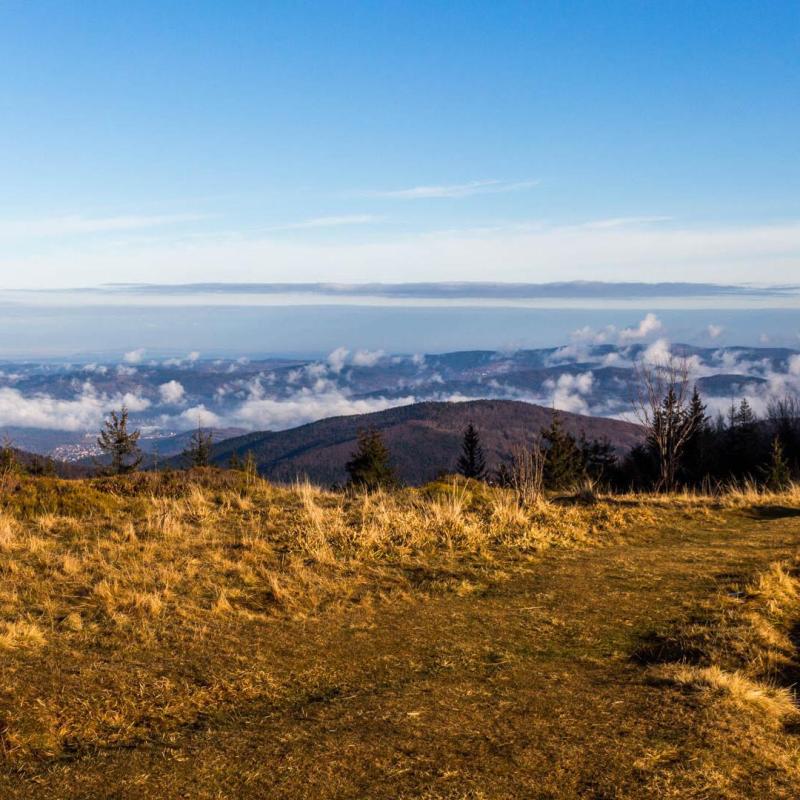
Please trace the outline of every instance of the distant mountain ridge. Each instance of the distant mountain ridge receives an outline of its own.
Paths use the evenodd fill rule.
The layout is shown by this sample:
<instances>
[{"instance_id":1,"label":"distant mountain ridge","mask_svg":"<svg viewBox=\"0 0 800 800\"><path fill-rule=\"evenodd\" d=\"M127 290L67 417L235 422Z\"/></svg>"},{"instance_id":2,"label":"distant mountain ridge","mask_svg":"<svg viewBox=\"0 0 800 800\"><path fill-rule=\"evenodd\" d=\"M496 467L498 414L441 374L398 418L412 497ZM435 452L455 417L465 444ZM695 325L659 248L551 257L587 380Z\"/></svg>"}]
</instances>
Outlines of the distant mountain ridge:
<instances>
[{"instance_id":1,"label":"distant mountain ridge","mask_svg":"<svg viewBox=\"0 0 800 800\"><path fill-rule=\"evenodd\" d=\"M337 297L383 297L440 299L503 299L629 297L682 297L732 295L777 296L795 293L800 289L797 285L742 285L705 282L623 282L577 280L543 283L467 281L445 282L361 283L332 283L318 282L284 283L210 282L178 284L126 283L112 283L97 287L74 290L86 293L108 293L154 295L206 294L307 294Z\"/></svg>"},{"instance_id":2,"label":"distant mountain ridge","mask_svg":"<svg viewBox=\"0 0 800 800\"><path fill-rule=\"evenodd\" d=\"M324 486L346 481L345 464L353 451L359 431L370 429L379 430L391 452L393 463L401 480L414 486L433 479L439 474L454 471L461 445L464 428L471 422L478 428L489 468L493 469L510 458L515 447L528 443L552 421L553 409L515 400L477 400L464 402L426 402L403 406L369 414L333 417L286 430L274 432L255 432L218 443L213 449L213 463L224 467L234 455L242 460L250 451L255 458L260 473L269 479L286 482L305 477ZM588 439L607 438L621 454L643 440L640 426L625 421L560 412L566 430L577 436L583 431Z\"/></svg>"}]
</instances>

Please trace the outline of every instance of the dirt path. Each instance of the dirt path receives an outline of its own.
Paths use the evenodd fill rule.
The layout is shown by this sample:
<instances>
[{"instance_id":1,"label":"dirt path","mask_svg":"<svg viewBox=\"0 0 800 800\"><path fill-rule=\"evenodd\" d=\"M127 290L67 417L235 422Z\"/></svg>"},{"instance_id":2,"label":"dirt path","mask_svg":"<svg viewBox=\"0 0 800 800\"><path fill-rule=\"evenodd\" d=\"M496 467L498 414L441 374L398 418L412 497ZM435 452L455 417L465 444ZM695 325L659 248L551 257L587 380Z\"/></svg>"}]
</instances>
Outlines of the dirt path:
<instances>
[{"instance_id":1,"label":"dirt path","mask_svg":"<svg viewBox=\"0 0 800 800\"><path fill-rule=\"evenodd\" d=\"M639 532L624 544L573 552L553 552L541 558L502 565L508 577L474 593L436 595L399 604L376 603L367 614L362 607L306 623L288 622L253 629L252 648L268 649L275 682L291 688L286 702L257 704L220 712L214 709L192 730L184 730L168 744L83 754L76 760L45 768L34 780L3 796L77 798L608 798L683 797L679 785L656 795L647 785L653 760L701 746L695 726L697 709L677 690L652 685L630 655L644 634L684 618L733 576L746 575L777 559L791 557L800 543L800 517L780 509L758 515L732 514L721 521L675 523L675 528ZM770 787L770 776L750 764L752 786Z\"/></svg>"}]
</instances>

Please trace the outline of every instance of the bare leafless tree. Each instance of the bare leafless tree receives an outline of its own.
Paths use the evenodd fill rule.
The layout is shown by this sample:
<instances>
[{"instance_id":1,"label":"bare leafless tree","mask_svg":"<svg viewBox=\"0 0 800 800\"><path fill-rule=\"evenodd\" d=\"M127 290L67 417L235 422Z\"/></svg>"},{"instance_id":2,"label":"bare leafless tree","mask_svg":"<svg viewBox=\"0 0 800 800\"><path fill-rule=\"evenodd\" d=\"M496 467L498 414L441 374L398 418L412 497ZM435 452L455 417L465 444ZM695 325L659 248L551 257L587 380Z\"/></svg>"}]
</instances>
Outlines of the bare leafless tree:
<instances>
[{"instance_id":1,"label":"bare leafless tree","mask_svg":"<svg viewBox=\"0 0 800 800\"><path fill-rule=\"evenodd\" d=\"M684 447L694 432L698 422L691 412L689 370L687 358L671 355L659 362L640 361L635 367L636 385L636 395L634 401L634 411L639 422L645 428L648 440L657 455L659 468L658 490L668 492L676 490L678 471Z\"/></svg>"},{"instance_id":2,"label":"bare leafless tree","mask_svg":"<svg viewBox=\"0 0 800 800\"><path fill-rule=\"evenodd\" d=\"M787 395L781 398L774 398L769 402L767 410L767 417L775 433L783 438L788 438L800 434L800 396Z\"/></svg>"}]
</instances>

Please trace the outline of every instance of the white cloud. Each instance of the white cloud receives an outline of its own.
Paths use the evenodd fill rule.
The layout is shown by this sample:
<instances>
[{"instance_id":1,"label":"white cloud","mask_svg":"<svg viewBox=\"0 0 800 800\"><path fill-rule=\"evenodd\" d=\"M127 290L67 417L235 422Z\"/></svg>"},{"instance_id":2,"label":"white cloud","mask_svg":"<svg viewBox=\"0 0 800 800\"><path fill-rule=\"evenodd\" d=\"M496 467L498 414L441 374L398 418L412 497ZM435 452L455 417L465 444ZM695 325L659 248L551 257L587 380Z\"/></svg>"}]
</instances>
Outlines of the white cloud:
<instances>
[{"instance_id":1,"label":"white cloud","mask_svg":"<svg viewBox=\"0 0 800 800\"><path fill-rule=\"evenodd\" d=\"M660 338L647 347L642 356L642 360L647 363L656 365L665 364L668 362L671 356L671 350L669 341L664 338Z\"/></svg>"},{"instance_id":2,"label":"white cloud","mask_svg":"<svg viewBox=\"0 0 800 800\"><path fill-rule=\"evenodd\" d=\"M372 351L366 350L359 350L352 356L352 363L354 366L369 367L375 366L385 354L383 350Z\"/></svg>"},{"instance_id":3,"label":"white cloud","mask_svg":"<svg viewBox=\"0 0 800 800\"><path fill-rule=\"evenodd\" d=\"M159 386L159 394L162 402L169 404L177 404L183 401L185 394L185 390L181 383L174 379Z\"/></svg>"},{"instance_id":4,"label":"white cloud","mask_svg":"<svg viewBox=\"0 0 800 800\"><path fill-rule=\"evenodd\" d=\"M598 330L587 325L574 331L571 336L572 342L555 350L547 359L548 364L555 364L590 360L592 347L605 344L614 343L624 345L646 338L654 333L663 330L663 325L656 315L648 312L635 327L630 327L620 330L614 325L608 325ZM619 353L611 353L607 356L609 360L607 366L613 363L620 364L621 358Z\"/></svg>"},{"instance_id":5,"label":"white cloud","mask_svg":"<svg viewBox=\"0 0 800 800\"><path fill-rule=\"evenodd\" d=\"M585 227L599 229L606 229L630 226L635 225L643 225L670 221L673 218L666 216L640 216L638 217L621 217L597 220L584 223Z\"/></svg>"},{"instance_id":6,"label":"white cloud","mask_svg":"<svg viewBox=\"0 0 800 800\"><path fill-rule=\"evenodd\" d=\"M661 322L655 314L648 312L635 328L626 328L619 332L619 342L624 343L643 339L651 334L662 330L663 326Z\"/></svg>"},{"instance_id":7,"label":"white cloud","mask_svg":"<svg viewBox=\"0 0 800 800\"><path fill-rule=\"evenodd\" d=\"M200 351L192 351L183 358L179 358L175 357L166 359L162 362L163 366L179 367L184 366L187 364L193 364L199 360L200 356Z\"/></svg>"},{"instance_id":8,"label":"white cloud","mask_svg":"<svg viewBox=\"0 0 800 800\"><path fill-rule=\"evenodd\" d=\"M179 415L178 420L183 427L201 427L205 428L214 427L220 427L223 423L221 417L208 409L202 404L196 406L186 410Z\"/></svg>"},{"instance_id":9,"label":"white cloud","mask_svg":"<svg viewBox=\"0 0 800 800\"><path fill-rule=\"evenodd\" d=\"M291 223L279 226L275 226L269 229L279 231L282 230L299 230L319 228L326 228L359 225L373 224L382 221L382 217L369 214L354 214L350 215L328 216L313 218L295 223Z\"/></svg>"},{"instance_id":10,"label":"white cloud","mask_svg":"<svg viewBox=\"0 0 800 800\"><path fill-rule=\"evenodd\" d=\"M150 405L148 400L140 395L131 393L111 395L98 393L91 384L87 383L77 395L71 398L58 398L45 394L23 395L20 391L10 388L0 388L0 426L13 426L78 431L98 429L106 415L111 411L125 405L133 412L145 411Z\"/></svg>"},{"instance_id":11,"label":"white cloud","mask_svg":"<svg viewBox=\"0 0 800 800\"><path fill-rule=\"evenodd\" d=\"M573 341L590 343L596 345L614 342L620 344L624 344L643 339L656 332L663 330L663 325L657 316L649 311L634 327L628 327L620 330L614 325L608 325L598 331L587 325L573 332L572 337Z\"/></svg>"},{"instance_id":12,"label":"white cloud","mask_svg":"<svg viewBox=\"0 0 800 800\"><path fill-rule=\"evenodd\" d=\"M640 281L645 274L650 281L704 281L751 282L754 275L767 275L773 283L795 283L797 262L800 257L800 221L781 224L715 226L635 225L601 228L578 225L542 225L536 228L462 229L331 242L323 242L282 237L248 237L219 233L200 238L94 243L55 247L27 252L1 252L0 267L8 288L60 287L128 280L134 274L140 282L163 282L166 275L171 283L217 281L222 273L229 282L288 281L393 282L401 274L406 282L485 280L487 264L492 265L493 281L525 281L534 273L539 281L593 280L599 275L613 281Z\"/></svg>"},{"instance_id":13,"label":"white cloud","mask_svg":"<svg viewBox=\"0 0 800 800\"><path fill-rule=\"evenodd\" d=\"M69 215L36 219L20 220L0 220L0 238L33 238L90 234L119 231L128 231L202 220L204 216L193 214L174 214L172 215L133 215L97 218L85 217L78 215Z\"/></svg>"},{"instance_id":14,"label":"white cloud","mask_svg":"<svg viewBox=\"0 0 800 800\"><path fill-rule=\"evenodd\" d=\"M403 199L407 200L424 199L461 198L481 194L502 193L522 190L531 188L537 185L539 181L525 181L513 182L494 180L481 180L461 184L439 185L425 185L402 189L382 191L364 192L366 196L394 199Z\"/></svg>"},{"instance_id":15,"label":"white cloud","mask_svg":"<svg viewBox=\"0 0 800 800\"><path fill-rule=\"evenodd\" d=\"M189 364L193 364L200 360L200 353L196 350L191 350L193 351L182 358L168 358L161 362L162 366L169 367L183 367Z\"/></svg>"},{"instance_id":16,"label":"white cloud","mask_svg":"<svg viewBox=\"0 0 800 800\"><path fill-rule=\"evenodd\" d=\"M123 359L126 363L131 364L137 364L141 363L143 359L146 352L144 348L140 348L124 353Z\"/></svg>"},{"instance_id":17,"label":"white cloud","mask_svg":"<svg viewBox=\"0 0 800 800\"><path fill-rule=\"evenodd\" d=\"M587 413L589 409L588 402L584 397L592 392L594 377L592 371L576 374L563 373L555 381L551 379L545 382L544 388L552 393L552 404L556 409L576 413Z\"/></svg>"},{"instance_id":18,"label":"white cloud","mask_svg":"<svg viewBox=\"0 0 800 800\"><path fill-rule=\"evenodd\" d=\"M706 331L709 338L713 340L720 337L724 331L724 327L712 323L707 326Z\"/></svg>"},{"instance_id":19,"label":"white cloud","mask_svg":"<svg viewBox=\"0 0 800 800\"><path fill-rule=\"evenodd\" d=\"M614 351L612 351L605 355L601 361L602 366L606 367L619 366L624 363L624 361L620 354Z\"/></svg>"},{"instance_id":20,"label":"white cloud","mask_svg":"<svg viewBox=\"0 0 800 800\"><path fill-rule=\"evenodd\" d=\"M95 363L90 363L83 366L82 370L88 373L92 373L100 375L105 375L108 371L108 367L104 365L99 365Z\"/></svg>"},{"instance_id":21,"label":"white cloud","mask_svg":"<svg viewBox=\"0 0 800 800\"><path fill-rule=\"evenodd\" d=\"M415 402L415 398L411 396L400 398L369 398L355 399L340 390L332 389L321 392L303 389L288 399L260 398L249 399L227 416L231 424L249 428L276 430L287 428L328 417L369 413Z\"/></svg>"},{"instance_id":22,"label":"white cloud","mask_svg":"<svg viewBox=\"0 0 800 800\"><path fill-rule=\"evenodd\" d=\"M788 361L788 370L789 374L793 376L800 377L800 355L791 355Z\"/></svg>"},{"instance_id":23,"label":"white cloud","mask_svg":"<svg viewBox=\"0 0 800 800\"><path fill-rule=\"evenodd\" d=\"M339 347L330 353L327 359L327 363L332 372L339 373L343 369L347 361L349 354L349 350L344 347Z\"/></svg>"},{"instance_id":24,"label":"white cloud","mask_svg":"<svg viewBox=\"0 0 800 800\"><path fill-rule=\"evenodd\" d=\"M110 397L106 397L106 406L108 410L124 406L130 411L135 413L147 410L151 405L150 400L142 396L137 389L137 393L130 393L118 394Z\"/></svg>"}]
</instances>

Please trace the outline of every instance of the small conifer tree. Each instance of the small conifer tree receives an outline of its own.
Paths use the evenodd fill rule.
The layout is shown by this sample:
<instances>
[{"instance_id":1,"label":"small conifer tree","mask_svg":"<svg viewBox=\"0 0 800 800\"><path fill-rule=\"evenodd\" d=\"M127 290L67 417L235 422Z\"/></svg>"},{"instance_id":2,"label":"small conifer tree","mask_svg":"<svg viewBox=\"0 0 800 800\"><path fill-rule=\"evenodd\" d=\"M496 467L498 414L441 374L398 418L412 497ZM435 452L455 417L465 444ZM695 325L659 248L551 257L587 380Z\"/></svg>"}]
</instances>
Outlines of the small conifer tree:
<instances>
[{"instance_id":1,"label":"small conifer tree","mask_svg":"<svg viewBox=\"0 0 800 800\"><path fill-rule=\"evenodd\" d=\"M486 464L478 432L473 424L469 423L463 435L462 452L458 460L457 468L459 473L465 477L483 481L486 473Z\"/></svg>"},{"instance_id":2,"label":"small conifer tree","mask_svg":"<svg viewBox=\"0 0 800 800\"><path fill-rule=\"evenodd\" d=\"M3 443L0 447L0 473L15 472L19 466L17 459L17 455L14 451L14 447L11 443L11 440L6 435L3 439Z\"/></svg>"},{"instance_id":3,"label":"small conifer tree","mask_svg":"<svg viewBox=\"0 0 800 800\"><path fill-rule=\"evenodd\" d=\"M382 488L391 488L396 482L395 474L390 461L390 454L380 434L376 429L369 431L361 431L358 436L357 448L345 466L349 477L348 486L372 491Z\"/></svg>"},{"instance_id":4,"label":"small conifer tree","mask_svg":"<svg viewBox=\"0 0 800 800\"><path fill-rule=\"evenodd\" d=\"M777 492L786 490L789 486L791 481L791 475L789 465L784 455L783 447L778 436L775 436L772 443L770 463L769 463L766 474L766 487L772 491Z\"/></svg>"},{"instance_id":5,"label":"small conifer tree","mask_svg":"<svg viewBox=\"0 0 800 800\"><path fill-rule=\"evenodd\" d=\"M109 467L112 474L125 474L136 470L142 461L142 455L138 445L140 430L128 431L128 424L129 411L124 405L119 412L112 411L105 422L98 438L97 443L102 452L108 456L110 460Z\"/></svg>"},{"instance_id":6,"label":"small conifer tree","mask_svg":"<svg viewBox=\"0 0 800 800\"><path fill-rule=\"evenodd\" d=\"M55 477L56 473L55 464L51 458L35 455L31 459L27 467L27 473L34 476L51 477Z\"/></svg>"},{"instance_id":7,"label":"small conifer tree","mask_svg":"<svg viewBox=\"0 0 800 800\"><path fill-rule=\"evenodd\" d=\"M213 433L210 431L204 431L199 425L197 429L193 434L187 447L183 453L183 457L190 468L199 467L206 467L210 465L213 446Z\"/></svg>"},{"instance_id":8,"label":"small conifer tree","mask_svg":"<svg viewBox=\"0 0 800 800\"><path fill-rule=\"evenodd\" d=\"M4 479L19 472L21 468L17 456L10 439L6 436L0 446L0 480Z\"/></svg>"}]
</instances>

